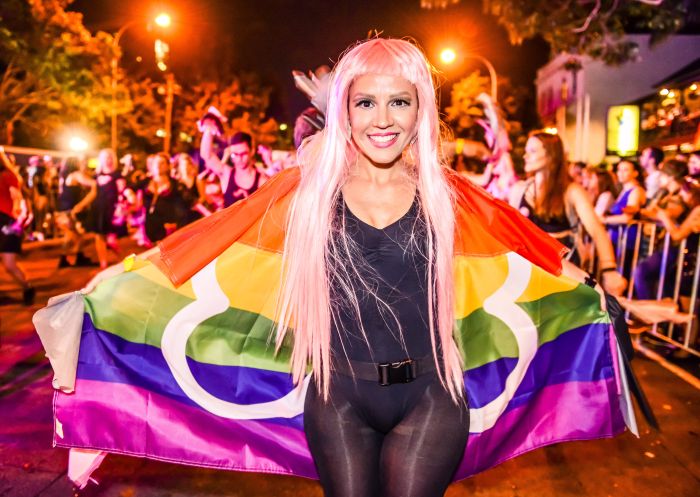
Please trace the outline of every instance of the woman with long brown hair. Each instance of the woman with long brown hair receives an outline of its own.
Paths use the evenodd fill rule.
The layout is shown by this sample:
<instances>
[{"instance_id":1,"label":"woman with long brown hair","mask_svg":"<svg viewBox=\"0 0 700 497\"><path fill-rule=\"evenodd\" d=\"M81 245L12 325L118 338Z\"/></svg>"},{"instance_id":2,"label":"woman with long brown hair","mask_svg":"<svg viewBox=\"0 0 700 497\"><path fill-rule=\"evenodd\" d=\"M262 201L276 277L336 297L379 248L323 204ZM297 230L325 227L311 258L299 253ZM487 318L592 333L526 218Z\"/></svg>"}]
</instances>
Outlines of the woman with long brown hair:
<instances>
[{"instance_id":1,"label":"woman with long brown hair","mask_svg":"<svg viewBox=\"0 0 700 497\"><path fill-rule=\"evenodd\" d=\"M511 191L510 203L540 228L572 249L573 261L577 261L575 252L577 232L580 224L592 238L599 257L599 268L603 278L603 286L609 293L620 294L626 286L625 280L618 272L612 244L603 225L600 221L584 188L571 180L566 163L563 143L558 135L539 131L531 134L525 146L525 172L531 176Z\"/></svg>"}]
</instances>

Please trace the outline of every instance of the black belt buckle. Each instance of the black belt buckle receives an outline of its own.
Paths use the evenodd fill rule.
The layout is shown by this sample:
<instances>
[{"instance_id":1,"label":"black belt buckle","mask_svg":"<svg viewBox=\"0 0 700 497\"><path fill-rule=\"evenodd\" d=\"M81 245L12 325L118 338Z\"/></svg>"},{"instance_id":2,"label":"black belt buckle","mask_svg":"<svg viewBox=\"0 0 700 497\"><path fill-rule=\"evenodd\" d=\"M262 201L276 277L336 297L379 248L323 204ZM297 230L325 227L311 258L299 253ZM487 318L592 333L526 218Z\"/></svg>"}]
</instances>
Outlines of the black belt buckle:
<instances>
[{"instance_id":1,"label":"black belt buckle","mask_svg":"<svg viewBox=\"0 0 700 497\"><path fill-rule=\"evenodd\" d=\"M398 383L409 383L416 379L416 364L414 360L410 359L405 359L405 360L389 363L381 363L377 365L378 369L378 378L380 386L386 386Z\"/></svg>"}]
</instances>

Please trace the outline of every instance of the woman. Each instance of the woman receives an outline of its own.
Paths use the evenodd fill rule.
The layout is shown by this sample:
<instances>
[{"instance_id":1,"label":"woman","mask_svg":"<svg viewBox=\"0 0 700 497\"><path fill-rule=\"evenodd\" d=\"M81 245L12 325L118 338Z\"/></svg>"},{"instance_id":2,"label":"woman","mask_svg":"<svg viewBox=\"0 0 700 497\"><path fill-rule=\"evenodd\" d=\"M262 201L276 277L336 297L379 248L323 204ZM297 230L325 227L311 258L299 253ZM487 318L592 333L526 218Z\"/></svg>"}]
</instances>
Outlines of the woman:
<instances>
[{"instance_id":1,"label":"woman","mask_svg":"<svg viewBox=\"0 0 700 497\"><path fill-rule=\"evenodd\" d=\"M603 223L608 226L608 232L613 245L624 261L623 274L629 276L631 269L638 231L636 225L628 226L626 234L626 242L620 242L620 237L622 232L621 227L625 227L637 218L646 201L646 192L642 185L643 179L643 171L637 163L624 159L617 164L617 176L621 191L616 200L611 207L608 214L603 217ZM619 247L622 243L625 247ZM642 242L640 239L640 248Z\"/></svg>"},{"instance_id":2,"label":"woman","mask_svg":"<svg viewBox=\"0 0 700 497\"><path fill-rule=\"evenodd\" d=\"M148 266L147 258L179 286L194 275L214 274L226 260L237 260L242 273L225 272L226 286L243 292L231 304L243 306L247 298L258 298L276 308L272 326L284 359L290 358L293 381L308 386L303 413L304 432L326 496L372 496L435 497L443 494L465 452L470 416L459 349L454 337L457 274L465 278L483 259L457 271L455 256L508 253L514 264L540 264L540 278L561 274L597 289L585 292L597 302L603 290L581 270L560 259L566 249L508 207L447 169L439 154L440 130L432 75L425 57L411 42L373 38L348 50L333 71L325 129L304 143L300 155L301 167L283 171L252 196L165 239L159 247L126 264L127 268ZM185 309L221 307L221 320L230 330L260 325L265 343L270 321L246 311L244 321L227 321L229 299L199 297L200 293L219 284L198 279L180 292L149 292L149 300L169 295L186 302L193 291L198 301ZM125 270L119 265L99 276L84 290L88 293L100 280ZM272 269L255 289L245 285L266 267ZM271 457L288 450L284 442L276 443ZM154 281L151 277L131 280L143 285ZM274 414L282 417L283 402ZM269 288L281 281L279 292ZM310 369L313 381L305 379Z\"/></svg>"},{"instance_id":3,"label":"woman","mask_svg":"<svg viewBox=\"0 0 700 497\"><path fill-rule=\"evenodd\" d=\"M17 264L16 257L21 252L22 236L27 210L21 192L21 180L19 175L2 148L0 146L0 255L3 265L15 282L22 288L23 304L30 305L34 302L35 290Z\"/></svg>"},{"instance_id":4,"label":"woman","mask_svg":"<svg viewBox=\"0 0 700 497\"><path fill-rule=\"evenodd\" d=\"M611 172L603 168L598 167L586 169L588 178L586 188L588 192L596 213L601 220L608 211L614 202L617 194L615 179Z\"/></svg>"},{"instance_id":5,"label":"woman","mask_svg":"<svg viewBox=\"0 0 700 497\"><path fill-rule=\"evenodd\" d=\"M187 224L205 216L211 215L211 211L205 206L205 185L204 181L198 174L198 168L191 156L185 153L180 153L177 158L177 178L179 186L180 195L188 206L189 210L185 224Z\"/></svg>"},{"instance_id":6,"label":"woman","mask_svg":"<svg viewBox=\"0 0 700 497\"><path fill-rule=\"evenodd\" d=\"M100 267L104 269L108 264L108 247L118 253L117 230L113 222L115 212L119 198L119 194L124 182L118 169L118 164L116 154L112 149L101 149L98 155L98 164L96 170L97 193L92 206L90 226L89 230L95 234L95 246Z\"/></svg>"},{"instance_id":7,"label":"woman","mask_svg":"<svg viewBox=\"0 0 700 497\"><path fill-rule=\"evenodd\" d=\"M577 249L577 238L579 222L591 237L599 257L599 270L603 276L603 287L610 293L618 295L624 290L626 283L618 272L612 245L603 225L598 218L586 191L577 183L571 180L565 160L563 144L558 135L544 132L534 132L527 140L525 150L525 172L533 177L513 189L509 202L540 228L572 249L572 256ZM577 255L573 260L579 261Z\"/></svg>"},{"instance_id":8,"label":"woman","mask_svg":"<svg viewBox=\"0 0 700 497\"><path fill-rule=\"evenodd\" d=\"M612 206L610 207L608 215L603 218L603 222L608 225L625 225L633 220L646 202L646 193L641 183L643 180L643 174L641 168L635 163L629 160L621 160L617 165L616 172L621 191ZM616 240L617 236L613 234L613 239ZM613 232L617 233L616 228Z\"/></svg>"},{"instance_id":9,"label":"woman","mask_svg":"<svg viewBox=\"0 0 700 497\"><path fill-rule=\"evenodd\" d=\"M188 223L188 208L180 193L177 182L171 176L171 167L168 156L163 153L157 153L150 158L149 163L151 180L143 191L143 204L146 212L145 223L145 230L148 240L153 244L163 239L178 228Z\"/></svg>"},{"instance_id":10,"label":"woman","mask_svg":"<svg viewBox=\"0 0 700 497\"><path fill-rule=\"evenodd\" d=\"M57 201L57 209L56 222L64 237L63 250L59 262L59 268L74 266L90 266L94 263L82 253L81 248L83 229L81 225L81 220L97 194L97 183L81 169L78 159L71 157L65 159L61 165L59 175L59 191ZM73 264L68 261L68 256L74 256L75 260Z\"/></svg>"}]
</instances>

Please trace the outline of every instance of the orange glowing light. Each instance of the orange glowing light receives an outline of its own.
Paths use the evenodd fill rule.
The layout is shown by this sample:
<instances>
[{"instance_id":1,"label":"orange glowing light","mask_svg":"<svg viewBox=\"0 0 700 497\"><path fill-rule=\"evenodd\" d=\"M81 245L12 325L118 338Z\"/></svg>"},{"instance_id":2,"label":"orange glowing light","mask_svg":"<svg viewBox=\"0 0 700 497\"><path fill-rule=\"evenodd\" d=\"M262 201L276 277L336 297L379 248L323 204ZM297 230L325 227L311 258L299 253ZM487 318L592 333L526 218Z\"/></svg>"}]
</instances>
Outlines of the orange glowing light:
<instances>
[{"instance_id":1,"label":"orange glowing light","mask_svg":"<svg viewBox=\"0 0 700 497\"><path fill-rule=\"evenodd\" d=\"M450 48L446 48L441 51L440 56L441 61L446 64L452 64L456 59L457 54L456 53L454 49Z\"/></svg>"},{"instance_id":2,"label":"orange glowing light","mask_svg":"<svg viewBox=\"0 0 700 497\"><path fill-rule=\"evenodd\" d=\"M171 16L166 13L160 13L155 19L155 23L159 26L163 28L168 28L171 24Z\"/></svg>"}]
</instances>

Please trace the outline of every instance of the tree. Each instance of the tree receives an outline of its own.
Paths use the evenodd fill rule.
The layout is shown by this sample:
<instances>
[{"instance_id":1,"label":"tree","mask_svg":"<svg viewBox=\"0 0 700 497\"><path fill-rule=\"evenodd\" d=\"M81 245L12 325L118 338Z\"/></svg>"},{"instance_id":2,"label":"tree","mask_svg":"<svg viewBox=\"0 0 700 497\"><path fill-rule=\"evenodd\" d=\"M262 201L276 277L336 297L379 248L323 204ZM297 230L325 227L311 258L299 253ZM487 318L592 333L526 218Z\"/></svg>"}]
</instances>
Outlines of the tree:
<instances>
[{"instance_id":1,"label":"tree","mask_svg":"<svg viewBox=\"0 0 700 497\"><path fill-rule=\"evenodd\" d=\"M214 105L228 120L230 130L249 132L258 144L273 145L277 139L278 123L273 119L264 117L269 103L270 88L261 86L258 77L253 74L240 74L230 73L217 81L200 81L187 86L178 97L179 103L176 108L176 118L172 121L178 125L173 132L173 137L180 137L186 141L199 135L195 122L202 117L209 106Z\"/></svg>"},{"instance_id":2,"label":"tree","mask_svg":"<svg viewBox=\"0 0 700 497\"><path fill-rule=\"evenodd\" d=\"M484 12L495 16L508 33L512 44L518 45L524 40L539 35L549 43L554 53L565 52L584 54L613 66L637 58L638 45L623 36L628 33L650 33L652 45L682 28L687 13L685 5L697 4L697 0L482 0ZM426 8L447 6L460 0L421 0L421 5Z\"/></svg>"},{"instance_id":3,"label":"tree","mask_svg":"<svg viewBox=\"0 0 700 497\"><path fill-rule=\"evenodd\" d=\"M0 116L5 128L5 141L10 145L17 137L19 127L25 141L31 136L31 145L49 145L51 133L68 122L77 122L96 128L106 121L110 109L109 62L113 53L110 34L100 32L93 36L83 25L81 14L64 10L73 0L4 0L0 9L0 67L4 69L0 82Z\"/></svg>"}]
</instances>

